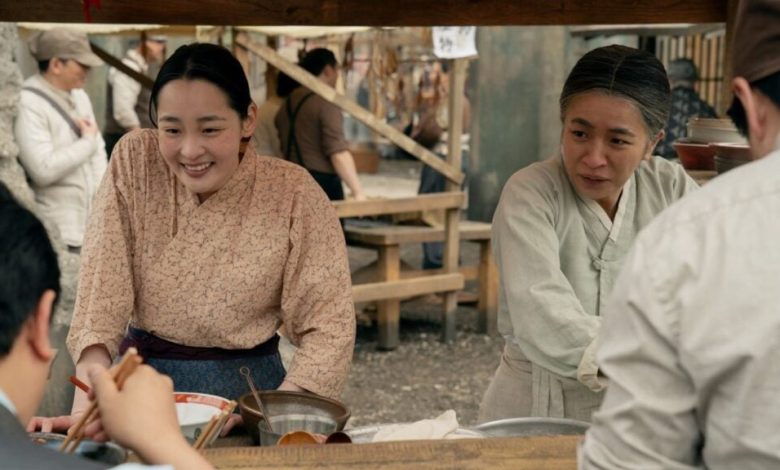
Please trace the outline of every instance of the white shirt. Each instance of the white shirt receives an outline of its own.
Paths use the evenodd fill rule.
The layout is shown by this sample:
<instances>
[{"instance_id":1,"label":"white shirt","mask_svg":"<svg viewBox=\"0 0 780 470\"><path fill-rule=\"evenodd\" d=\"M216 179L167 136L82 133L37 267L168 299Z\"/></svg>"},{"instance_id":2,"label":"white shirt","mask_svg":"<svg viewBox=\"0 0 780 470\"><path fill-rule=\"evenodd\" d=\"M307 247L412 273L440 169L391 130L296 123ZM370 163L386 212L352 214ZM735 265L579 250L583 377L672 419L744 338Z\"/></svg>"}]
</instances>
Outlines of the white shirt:
<instances>
[{"instance_id":1,"label":"white shirt","mask_svg":"<svg viewBox=\"0 0 780 470\"><path fill-rule=\"evenodd\" d=\"M493 245L500 276L498 327L510 346L518 348L530 361L559 376L576 379L578 371L595 375L595 368L585 353L601 326L600 313L636 234L660 212L697 186L679 165L657 157L640 165L623 189L614 223L597 203L580 198L568 178L560 157L554 157L522 169L512 176L505 186L493 220Z\"/></svg>"},{"instance_id":2,"label":"white shirt","mask_svg":"<svg viewBox=\"0 0 780 470\"><path fill-rule=\"evenodd\" d=\"M744 469L780 468L780 249L780 149L762 159L723 175L662 214L640 234L617 282L605 314L597 356L598 363L609 380L606 396L583 445L583 468Z\"/></svg>"},{"instance_id":3,"label":"white shirt","mask_svg":"<svg viewBox=\"0 0 780 470\"><path fill-rule=\"evenodd\" d=\"M90 137L78 137L64 118L42 97L29 91L21 90L18 112L14 124L14 132L19 148L19 160L26 172L43 216L55 223L67 245L81 247L92 198L107 167L105 144L99 132ZM55 100L77 123L80 118L95 122L92 106L85 90L75 89L67 92L54 88L39 74L26 79L22 86L40 89Z\"/></svg>"},{"instance_id":4,"label":"white shirt","mask_svg":"<svg viewBox=\"0 0 780 470\"><path fill-rule=\"evenodd\" d=\"M111 468L111 470L175 470L172 466L165 465L159 466L150 466L134 463L127 463L129 464L124 464ZM17 413L15 406L7 395L0 388L0 406L2 406L9 410L12 414L16 415Z\"/></svg>"}]
</instances>

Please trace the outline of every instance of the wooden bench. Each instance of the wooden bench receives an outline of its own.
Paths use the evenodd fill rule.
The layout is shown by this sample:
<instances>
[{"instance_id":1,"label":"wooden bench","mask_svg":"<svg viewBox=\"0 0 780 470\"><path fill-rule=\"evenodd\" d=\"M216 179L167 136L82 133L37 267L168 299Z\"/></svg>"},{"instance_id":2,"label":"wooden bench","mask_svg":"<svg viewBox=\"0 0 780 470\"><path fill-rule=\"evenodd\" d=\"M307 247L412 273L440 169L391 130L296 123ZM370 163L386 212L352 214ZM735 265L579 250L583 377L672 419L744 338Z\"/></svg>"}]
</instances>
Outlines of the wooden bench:
<instances>
[{"instance_id":1,"label":"wooden bench","mask_svg":"<svg viewBox=\"0 0 780 470\"><path fill-rule=\"evenodd\" d=\"M464 280L477 279L479 283L478 306L479 331L488 334L495 334L496 327L498 275L491 251L491 223L461 221L458 228L460 240L480 244L479 265L461 267L459 273L445 273L441 270L401 270L400 245L404 244L430 242L443 242L445 238L445 229L425 226L383 225L379 226L358 226L346 223L345 234L348 245L375 249L378 253L378 282L353 285L354 302L377 301L378 305L379 348L384 349L394 349L399 343L400 300L404 298L426 294L459 290L463 288ZM444 322L448 321L448 316L443 314Z\"/></svg>"}]
</instances>

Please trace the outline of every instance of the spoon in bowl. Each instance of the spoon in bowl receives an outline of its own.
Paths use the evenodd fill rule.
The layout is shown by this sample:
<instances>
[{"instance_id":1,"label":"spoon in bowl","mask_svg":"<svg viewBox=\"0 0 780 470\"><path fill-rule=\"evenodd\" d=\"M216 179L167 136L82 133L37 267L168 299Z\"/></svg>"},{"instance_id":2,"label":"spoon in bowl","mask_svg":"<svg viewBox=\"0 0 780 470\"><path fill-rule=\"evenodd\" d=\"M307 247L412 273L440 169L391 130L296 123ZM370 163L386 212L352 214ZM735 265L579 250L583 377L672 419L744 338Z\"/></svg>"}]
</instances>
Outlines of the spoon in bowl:
<instances>
[{"instance_id":1,"label":"spoon in bowl","mask_svg":"<svg viewBox=\"0 0 780 470\"><path fill-rule=\"evenodd\" d=\"M249 369L247 366L242 366L239 370L240 374L246 379L255 400L258 406L260 412L263 416L263 420L268 431L275 434L275 432L270 421L270 417L265 408L260 398L260 396L256 388Z\"/></svg>"}]
</instances>

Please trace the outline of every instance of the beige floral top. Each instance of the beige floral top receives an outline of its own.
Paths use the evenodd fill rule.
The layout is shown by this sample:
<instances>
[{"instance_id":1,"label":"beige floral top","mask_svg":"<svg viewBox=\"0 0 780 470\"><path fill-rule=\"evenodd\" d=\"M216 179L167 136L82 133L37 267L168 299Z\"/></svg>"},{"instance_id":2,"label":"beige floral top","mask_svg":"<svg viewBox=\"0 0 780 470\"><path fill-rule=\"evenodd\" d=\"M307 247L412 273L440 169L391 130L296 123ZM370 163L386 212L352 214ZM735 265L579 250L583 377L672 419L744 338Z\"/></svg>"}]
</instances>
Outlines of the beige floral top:
<instances>
[{"instance_id":1,"label":"beige floral top","mask_svg":"<svg viewBox=\"0 0 780 470\"><path fill-rule=\"evenodd\" d=\"M308 173L300 167L278 159L257 156L250 147L234 175L222 189L201 204L196 195L188 191L169 170L160 153L155 130L137 130L118 143L95 199L84 243L78 294L67 347L76 361L85 347L103 343L113 358L129 324L148 331L164 339L189 346L249 349L271 338L283 323L284 332L298 348L286 379L317 394L336 398L341 392L351 363L355 334L355 318L345 243L339 222L328 199Z\"/></svg>"}]
</instances>

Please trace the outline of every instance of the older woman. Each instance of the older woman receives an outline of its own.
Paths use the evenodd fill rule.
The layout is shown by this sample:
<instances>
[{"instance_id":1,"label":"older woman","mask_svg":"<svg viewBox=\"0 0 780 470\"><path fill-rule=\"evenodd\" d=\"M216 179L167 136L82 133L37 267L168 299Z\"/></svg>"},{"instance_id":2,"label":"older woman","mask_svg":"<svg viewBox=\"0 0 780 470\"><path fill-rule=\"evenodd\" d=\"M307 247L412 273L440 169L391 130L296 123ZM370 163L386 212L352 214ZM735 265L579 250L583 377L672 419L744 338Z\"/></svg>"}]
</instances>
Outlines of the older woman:
<instances>
[{"instance_id":1,"label":"older woman","mask_svg":"<svg viewBox=\"0 0 780 470\"><path fill-rule=\"evenodd\" d=\"M246 364L252 371L258 388L305 391L336 398L343 388L351 361L355 331L355 321L345 243L337 216L324 193L304 169L281 160L256 155L248 143L254 131L256 109L250 98L248 84L239 62L226 49L211 44L194 44L180 47L162 67L152 90L151 105L158 129L132 132L120 141L114 151L108 172L97 194L84 245L81 279L68 344L80 378L88 382L85 371L90 363L108 364L128 346L135 346L150 365L172 377L176 390L209 393L235 399L248 389L237 369ZM277 347L279 326L298 348L289 371L283 369ZM87 397L79 391L74 399L73 416L83 411Z\"/></svg>"},{"instance_id":2,"label":"older woman","mask_svg":"<svg viewBox=\"0 0 780 470\"><path fill-rule=\"evenodd\" d=\"M560 99L562 126L560 155L524 168L511 177L504 189L493 222L493 241L501 278L499 302L499 329L507 340L501 362L484 397L480 412L480 421L527 416L561 417L588 420L601 401L603 387L590 348L602 322L599 316L624 258L638 232L664 209L697 186L679 165L651 155L662 136L670 105L669 83L662 64L652 54L622 46L608 46L591 51L579 60L567 78Z\"/></svg>"}]
</instances>

